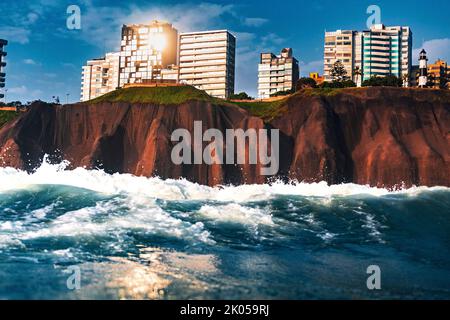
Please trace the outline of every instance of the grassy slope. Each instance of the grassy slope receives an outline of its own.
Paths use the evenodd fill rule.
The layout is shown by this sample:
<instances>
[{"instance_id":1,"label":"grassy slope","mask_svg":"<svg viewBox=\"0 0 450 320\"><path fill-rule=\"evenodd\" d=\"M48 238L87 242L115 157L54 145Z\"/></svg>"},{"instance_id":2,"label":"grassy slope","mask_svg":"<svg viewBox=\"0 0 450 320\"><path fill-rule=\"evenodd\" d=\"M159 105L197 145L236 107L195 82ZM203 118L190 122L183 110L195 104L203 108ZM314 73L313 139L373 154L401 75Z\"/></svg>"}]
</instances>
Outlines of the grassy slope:
<instances>
[{"instance_id":1,"label":"grassy slope","mask_svg":"<svg viewBox=\"0 0 450 320\"><path fill-rule=\"evenodd\" d=\"M197 100L213 102L216 100L208 95L203 91L194 88L190 86L176 86L172 87L138 87L123 89L119 89L89 101L88 103L117 102L142 103L151 103L167 105L170 104L180 104L192 100Z\"/></svg>"},{"instance_id":2,"label":"grassy slope","mask_svg":"<svg viewBox=\"0 0 450 320\"><path fill-rule=\"evenodd\" d=\"M175 86L173 87L135 87L123 89L119 89L89 101L86 103L93 104L107 102L147 103L152 103L166 105L174 105L184 103L188 101L197 100L211 102L220 105L237 106L248 111L253 115L259 117L268 122L279 116L287 110L285 102L289 97L280 100L268 102L255 100L254 102L235 102L214 98L210 96L203 91L190 86ZM296 94L319 95L334 95L343 89L315 89L298 93Z\"/></svg>"},{"instance_id":3,"label":"grassy slope","mask_svg":"<svg viewBox=\"0 0 450 320\"><path fill-rule=\"evenodd\" d=\"M5 124L10 121L18 117L20 113L18 112L10 111L6 111L0 110L0 128Z\"/></svg>"},{"instance_id":4,"label":"grassy slope","mask_svg":"<svg viewBox=\"0 0 450 320\"><path fill-rule=\"evenodd\" d=\"M272 120L280 115L287 110L284 104L286 99L279 100L270 102L261 101L247 102L231 102L234 104L248 111L253 115L261 118L265 121L268 122Z\"/></svg>"},{"instance_id":5,"label":"grassy slope","mask_svg":"<svg viewBox=\"0 0 450 320\"><path fill-rule=\"evenodd\" d=\"M121 89L111 92L88 102L90 104L105 102L151 103L167 105L175 105L195 100L205 101L220 105L233 106L237 106L248 111L253 115L262 118L264 121L269 122L287 111L286 101L292 97L299 96L332 96L343 93L348 93L354 95L364 94L367 88L330 88L304 89L284 99L270 102L265 101L243 102L234 102L211 97L203 91L190 86L179 86L175 87L141 87ZM423 89L390 88L394 90L412 90L416 93L420 94L420 90L426 90L429 98L449 101L450 95L450 91L441 90L438 94L430 92L435 90Z\"/></svg>"}]
</instances>

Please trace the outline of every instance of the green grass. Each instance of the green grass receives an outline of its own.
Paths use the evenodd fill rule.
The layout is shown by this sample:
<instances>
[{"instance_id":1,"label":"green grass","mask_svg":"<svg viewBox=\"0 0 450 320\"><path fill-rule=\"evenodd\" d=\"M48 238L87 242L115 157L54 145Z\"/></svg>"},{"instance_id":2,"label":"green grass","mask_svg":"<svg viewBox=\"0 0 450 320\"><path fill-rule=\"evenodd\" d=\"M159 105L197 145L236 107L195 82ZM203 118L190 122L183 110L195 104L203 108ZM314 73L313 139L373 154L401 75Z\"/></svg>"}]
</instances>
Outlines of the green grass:
<instances>
[{"instance_id":1,"label":"green grass","mask_svg":"<svg viewBox=\"0 0 450 320\"><path fill-rule=\"evenodd\" d=\"M269 122L274 119L283 114L288 109L284 103L288 99L280 99L282 100L270 101L271 102L265 101L243 102L229 102L236 105L248 111L253 115L259 117L265 121Z\"/></svg>"},{"instance_id":2,"label":"green grass","mask_svg":"<svg viewBox=\"0 0 450 320\"><path fill-rule=\"evenodd\" d=\"M302 94L308 96L333 96L343 92L345 90L349 90L352 88L313 88L311 89L304 89L296 93L297 94Z\"/></svg>"},{"instance_id":3,"label":"green grass","mask_svg":"<svg viewBox=\"0 0 450 320\"><path fill-rule=\"evenodd\" d=\"M12 111L8 111L0 110L0 128L8 122L18 117L21 114L18 112Z\"/></svg>"},{"instance_id":4,"label":"green grass","mask_svg":"<svg viewBox=\"0 0 450 320\"><path fill-rule=\"evenodd\" d=\"M123 89L119 89L111 92L89 101L87 103L92 104L106 102L117 102L140 103L152 103L164 105L184 103L188 101L197 100L213 102L219 102L223 100L213 98L205 92L190 86L175 86L171 87L134 87Z\"/></svg>"}]
</instances>

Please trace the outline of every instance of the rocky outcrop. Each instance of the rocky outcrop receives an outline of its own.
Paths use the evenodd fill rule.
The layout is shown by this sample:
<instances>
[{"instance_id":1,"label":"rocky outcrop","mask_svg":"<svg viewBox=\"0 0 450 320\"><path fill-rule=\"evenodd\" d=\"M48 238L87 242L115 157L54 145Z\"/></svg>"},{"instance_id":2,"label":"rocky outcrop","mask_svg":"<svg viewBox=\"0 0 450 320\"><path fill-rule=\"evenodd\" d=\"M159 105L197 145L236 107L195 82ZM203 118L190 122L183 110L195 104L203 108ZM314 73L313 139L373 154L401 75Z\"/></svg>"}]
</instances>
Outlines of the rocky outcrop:
<instances>
[{"instance_id":1,"label":"rocky outcrop","mask_svg":"<svg viewBox=\"0 0 450 320\"><path fill-rule=\"evenodd\" d=\"M212 185L222 184L263 183L272 178L261 175L261 164L212 164L174 164L171 160L171 151L176 143L171 141L171 135L174 130L184 128L193 134L195 121L202 121L203 129L215 128L224 133L226 129L280 129L280 169L276 178L286 178L302 181L326 181L332 184L347 182L388 187L418 185L435 185L450 186L450 93L436 90L418 90L395 88L368 88L326 92L306 90L290 97L282 106L283 113L269 123L234 105L198 100L175 105L146 104L117 102L113 103L107 102L92 104L83 103L65 106L37 103L24 115L0 129L0 165L32 170L40 165L45 154L49 154L52 161L68 160L73 167L101 168L108 172L123 172L146 176L158 175L163 178L184 178L201 184Z\"/></svg>"}]
</instances>

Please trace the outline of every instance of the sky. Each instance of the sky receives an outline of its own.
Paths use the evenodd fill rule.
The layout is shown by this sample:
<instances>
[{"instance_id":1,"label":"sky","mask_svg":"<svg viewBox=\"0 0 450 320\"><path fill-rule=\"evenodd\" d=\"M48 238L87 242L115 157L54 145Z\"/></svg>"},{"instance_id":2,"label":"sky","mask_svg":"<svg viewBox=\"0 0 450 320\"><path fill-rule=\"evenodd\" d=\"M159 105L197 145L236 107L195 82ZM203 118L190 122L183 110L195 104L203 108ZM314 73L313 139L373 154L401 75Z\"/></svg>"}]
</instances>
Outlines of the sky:
<instances>
[{"instance_id":1,"label":"sky","mask_svg":"<svg viewBox=\"0 0 450 320\"><path fill-rule=\"evenodd\" d=\"M323 51L324 31L342 29L365 30L368 17L367 8L371 5L378 5L381 10L381 22L387 25L402 25L411 27L413 34L413 58L418 57L418 51L423 47L427 50L431 61L441 58L450 62L450 1L446 0L400 0L379 1L351 0L334 1L328 0L299 0L267 1L263 0L219 1L215 0L195 1L157 0L153 1L137 0L117 1L107 0L3 0L0 9L0 38L9 40L7 50L6 84L8 101L19 100L23 102L39 99L50 102L53 96L59 96L62 102L75 102L80 100L81 68L87 60L103 56L105 52L117 51L120 43L120 32L122 24L143 23L153 20L165 20L172 23L180 32L227 29L237 37L235 92L245 91L256 97L257 87L257 68L260 52L278 52L285 47L293 48L294 55L300 62L301 76L306 76L313 71L323 73ZM67 7L75 4L81 8L81 30L69 30L66 25Z\"/></svg>"}]
</instances>

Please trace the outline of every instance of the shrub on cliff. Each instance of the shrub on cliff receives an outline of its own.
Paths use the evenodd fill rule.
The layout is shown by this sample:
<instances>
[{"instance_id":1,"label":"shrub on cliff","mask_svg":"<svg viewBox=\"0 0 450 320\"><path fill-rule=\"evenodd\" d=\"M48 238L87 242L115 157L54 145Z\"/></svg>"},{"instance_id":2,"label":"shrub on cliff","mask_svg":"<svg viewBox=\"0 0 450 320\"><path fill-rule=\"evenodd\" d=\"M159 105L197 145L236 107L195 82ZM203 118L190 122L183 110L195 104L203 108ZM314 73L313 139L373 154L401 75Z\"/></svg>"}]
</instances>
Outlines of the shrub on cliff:
<instances>
[{"instance_id":1,"label":"shrub on cliff","mask_svg":"<svg viewBox=\"0 0 450 320\"><path fill-rule=\"evenodd\" d=\"M229 99L234 100L252 100L254 99L245 92L239 92L241 93L231 95Z\"/></svg>"},{"instance_id":2,"label":"shrub on cliff","mask_svg":"<svg viewBox=\"0 0 450 320\"><path fill-rule=\"evenodd\" d=\"M320 88L343 88L356 87L356 83L354 81L350 80L345 80L343 81L324 82L320 85Z\"/></svg>"},{"instance_id":3,"label":"shrub on cliff","mask_svg":"<svg viewBox=\"0 0 450 320\"><path fill-rule=\"evenodd\" d=\"M296 86L296 90L298 91L302 89L309 88L316 88L317 86L317 84L315 80L311 78L305 77L299 79Z\"/></svg>"},{"instance_id":4,"label":"shrub on cliff","mask_svg":"<svg viewBox=\"0 0 450 320\"><path fill-rule=\"evenodd\" d=\"M279 91L272 94L270 94L270 98L271 97L286 96L294 93L294 90L290 89L292 90Z\"/></svg>"},{"instance_id":5,"label":"shrub on cliff","mask_svg":"<svg viewBox=\"0 0 450 320\"><path fill-rule=\"evenodd\" d=\"M394 75L389 75L385 77L374 76L367 80L363 81L362 86L364 87L377 86L398 87L402 87L403 85L403 79L399 78Z\"/></svg>"}]
</instances>

